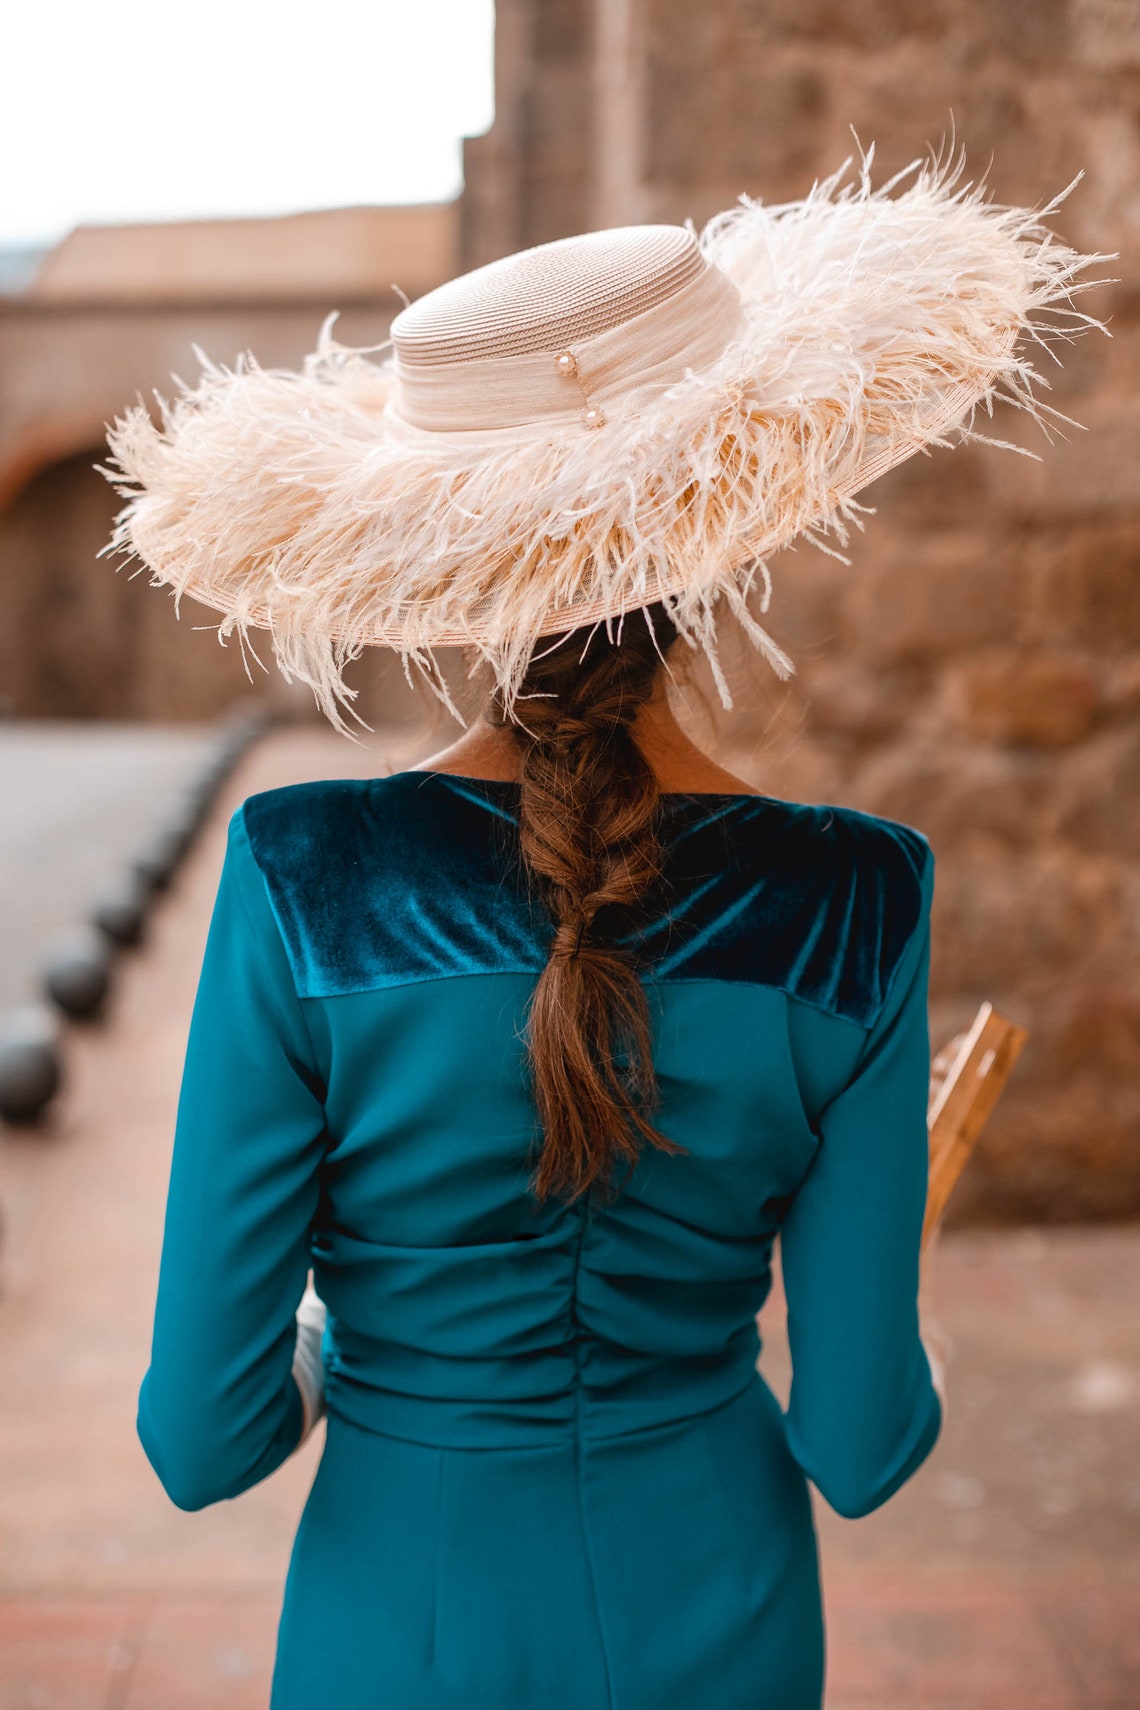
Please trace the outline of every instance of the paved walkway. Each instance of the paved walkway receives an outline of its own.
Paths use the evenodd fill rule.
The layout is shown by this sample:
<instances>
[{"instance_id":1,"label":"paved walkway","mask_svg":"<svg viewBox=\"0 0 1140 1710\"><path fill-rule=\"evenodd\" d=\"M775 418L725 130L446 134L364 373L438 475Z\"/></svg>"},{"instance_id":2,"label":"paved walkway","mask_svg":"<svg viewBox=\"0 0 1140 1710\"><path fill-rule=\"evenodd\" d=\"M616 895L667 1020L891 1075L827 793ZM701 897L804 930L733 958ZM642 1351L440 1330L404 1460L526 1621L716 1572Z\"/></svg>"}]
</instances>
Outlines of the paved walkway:
<instances>
[{"instance_id":1,"label":"paved walkway","mask_svg":"<svg viewBox=\"0 0 1140 1710\"><path fill-rule=\"evenodd\" d=\"M111 1015L99 1032L73 1031L69 1090L44 1134L6 1133L0 1143L0 1385L0 1710L265 1710L279 1604L291 1538L319 1457L321 1433L270 1480L236 1500L189 1516L168 1504L134 1437L134 1405L147 1354L174 1107L187 1021L230 808L248 792L298 778L383 770L377 756L324 734L276 734L247 758L156 922L148 947L125 967ZM847 1524L821 1510L831 1655L829 1710L1137 1710L1140 1699L1140 1463L1136 1410L1140 1386L1140 1229L957 1234L943 1238L939 1278L945 1322L954 1339L951 1414L941 1445L915 1481L878 1515ZM787 1376L777 1325L764 1362L778 1389Z\"/></svg>"},{"instance_id":2,"label":"paved walkway","mask_svg":"<svg viewBox=\"0 0 1140 1710\"><path fill-rule=\"evenodd\" d=\"M119 882L128 864L178 806L183 791L206 764L218 734L208 726L172 726L61 721L0 720L0 992L0 1009L38 997L39 965L46 941L57 931L81 923L103 887Z\"/></svg>"}]
</instances>

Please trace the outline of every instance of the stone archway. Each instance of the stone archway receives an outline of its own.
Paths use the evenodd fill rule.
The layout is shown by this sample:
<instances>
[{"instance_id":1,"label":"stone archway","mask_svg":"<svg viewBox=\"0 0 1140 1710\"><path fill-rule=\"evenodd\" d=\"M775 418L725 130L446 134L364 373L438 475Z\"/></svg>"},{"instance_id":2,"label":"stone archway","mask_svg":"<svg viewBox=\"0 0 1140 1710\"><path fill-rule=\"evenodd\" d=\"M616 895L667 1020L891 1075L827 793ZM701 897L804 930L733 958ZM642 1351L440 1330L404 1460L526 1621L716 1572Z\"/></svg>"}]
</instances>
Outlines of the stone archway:
<instances>
[{"instance_id":1,"label":"stone archway","mask_svg":"<svg viewBox=\"0 0 1140 1710\"><path fill-rule=\"evenodd\" d=\"M281 699L279 680L256 671L251 685L236 640L222 647L212 630L218 617L192 602L184 600L176 622L171 594L151 588L145 573L136 575L97 555L110 536L114 516L122 501L95 468L106 447L94 446L38 469L0 515L0 708L7 716L130 719L207 719L250 697Z\"/></svg>"},{"instance_id":2,"label":"stone archway","mask_svg":"<svg viewBox=\"0 0 1140 1710\"><path fill-rule=\"evenodd\" d=\"M95 555L108 536L119 500L93 466L98 454L94 446L85 454L69 456L37 471L0 516L0 694L8 714L31 717L125 717L132 711L138 602L129 600L130 586Z\"/></svg>"}]
</instances>

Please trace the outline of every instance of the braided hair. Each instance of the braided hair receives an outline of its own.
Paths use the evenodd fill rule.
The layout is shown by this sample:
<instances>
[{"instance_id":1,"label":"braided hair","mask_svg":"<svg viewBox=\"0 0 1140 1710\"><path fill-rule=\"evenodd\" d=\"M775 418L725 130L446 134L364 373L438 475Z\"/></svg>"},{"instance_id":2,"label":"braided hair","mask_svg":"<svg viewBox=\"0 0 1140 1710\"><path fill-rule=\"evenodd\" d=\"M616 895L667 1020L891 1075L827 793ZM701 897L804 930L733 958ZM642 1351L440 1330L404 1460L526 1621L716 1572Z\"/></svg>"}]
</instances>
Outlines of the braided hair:
<instances>
[{"instance_id":1,"label":"braided hair","mask_svg":"<svg viewBox=\"0 0 1140 1710\"><path fill-rule=\"evenodd\" d=\"M638 710L653 697L663 657L678 635L663 605L647 607L646 622L626 620L616 641L601 628L575 631L539 644L509 716L496 693L487 711L491 722L511 730L521 761L519 830L522 859L549 908L554 928L547 960L532 997L528 1019L528 1060L543 1142L531 1186L540 1201L554 1193L572 1201L598 1182L609 1192L619 1159L634 1165L644 1142L673 1153L686 1150L656 1130L648 1117L657 1101L647 1000L632 953L614 942L661 875L657 779L631 733Z\"/></svg>"}]
</instances>

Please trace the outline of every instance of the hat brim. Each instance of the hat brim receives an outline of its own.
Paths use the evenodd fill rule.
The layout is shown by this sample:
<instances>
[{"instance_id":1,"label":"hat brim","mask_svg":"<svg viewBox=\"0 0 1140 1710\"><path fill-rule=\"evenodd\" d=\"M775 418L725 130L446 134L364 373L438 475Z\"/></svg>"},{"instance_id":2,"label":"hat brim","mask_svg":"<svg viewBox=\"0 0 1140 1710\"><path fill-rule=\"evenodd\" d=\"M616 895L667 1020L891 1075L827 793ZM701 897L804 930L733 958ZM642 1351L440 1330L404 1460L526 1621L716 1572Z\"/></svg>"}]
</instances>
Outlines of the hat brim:
<instances>
[{"instance_id":1,"label":"hat brim","mask_svg":"<svg viewBox=\"0 0 1140 1710\"><path fill-rule=\"evenodd\" d=\"M346 698L342 666L367 645L385 645L420 663L438 646L473 645L488 661L509 697L539 636L612 619L663 598L688 638L708 646L718 600L744 613L744 595L762 560L801 537L847 541L855 494L923 448L977 439L972 415L999 395L1038 418L1049 412L1032 391L1037 374L1019 343L1027 331L1039 343L1102 325L1076 311L1062 324L1056 308L1089 284L1074 278L1094 260L1061 244L1033 210L995 206L978 187L953 190L962 168L916 161L917 179L898 196L870 186L868 153L856 185L842 185L848 162L801 201L773 207L744 199L700 234L706 257L730 276L744 301L744 325L720 358L631 410L608 410L605 429L503 430L472 435L407 431L392 421L392 369L327 338L299 372L265 370L248 357L232 371L212 366L154 422L140 405L113 426L111 475L127 499L111 547L142 559L155 579L223 614L222 631L267 628L283 670L311 684L334 723ZM792 662L752 618L753 634L781 674Z\"/></svg>"}]
</instances>

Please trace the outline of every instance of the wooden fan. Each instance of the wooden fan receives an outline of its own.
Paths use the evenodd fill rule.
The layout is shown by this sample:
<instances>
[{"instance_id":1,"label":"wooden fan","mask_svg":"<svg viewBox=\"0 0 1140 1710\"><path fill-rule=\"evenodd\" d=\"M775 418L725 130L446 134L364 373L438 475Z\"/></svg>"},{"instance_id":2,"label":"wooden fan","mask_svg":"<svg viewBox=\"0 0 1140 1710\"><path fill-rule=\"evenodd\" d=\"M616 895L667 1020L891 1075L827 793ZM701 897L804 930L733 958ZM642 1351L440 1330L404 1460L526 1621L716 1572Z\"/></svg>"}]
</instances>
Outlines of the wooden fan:
<instances>
[{"instance_id":1,"label":"wooden fan","mask_svg":"<svg viewBox=\"0 0 1140 1710\"><path fill-rule=\"evenodd\" d=\"M928 1194L922 1240L924 1246L934 1237L952 1192L978 1140L1028 1036L1028 1030L1010 1021L986 1002L981 1005L969 1030L954 1037L932 1062L931 1093L927 1115L930 1151Z\"/></svg>"}]
</instances>

